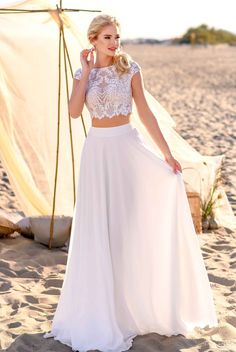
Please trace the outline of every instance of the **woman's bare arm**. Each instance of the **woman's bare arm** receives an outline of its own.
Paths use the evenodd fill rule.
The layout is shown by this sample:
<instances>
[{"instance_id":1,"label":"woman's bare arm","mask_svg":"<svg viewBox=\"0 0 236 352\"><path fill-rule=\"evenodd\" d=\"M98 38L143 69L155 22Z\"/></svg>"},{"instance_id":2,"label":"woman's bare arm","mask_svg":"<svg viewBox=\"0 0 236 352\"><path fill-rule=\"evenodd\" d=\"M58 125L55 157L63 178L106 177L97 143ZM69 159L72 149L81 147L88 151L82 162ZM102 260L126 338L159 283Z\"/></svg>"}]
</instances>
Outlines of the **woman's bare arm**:
<instances>
[{"instance_id":1,"label":"woman's bare arm","mask_svg":"<svg viewBox=\"0 0 236 352\"><path fill-rule=\"evenodd\" d=\"M149 133L152 138L163 154L165 159L170 165L173 169L175 173L178 169L181 173L182 171L181 166L177 160L175 160L165 139L161 131L157 121L154 115L150 109L145 97L143 79L140 71L133 75L131 83L132 87L132 93L137 109L138 114L140 119Z\"/></svg>"},{"instance_id":2,"label":"woman's bare arm","mask_svg":"<svg viewBox=\"0 0 236 352\"><path fill-rule=\"evenodd\" d=\"M80 80L74 78L73 81L72 91L71 96L69 102L69 108L70 116L73 118L78 118L81 114L83 110L85 99L85 95L87 83L89 75L90 74L86 72L82 72Z\"/></svg>"},{"instance_id":3,"label":"woman's bare arm","mask_svg":"<svg viewBox=\"0 0 236 352\"><path fill-rule=\"evenodd\" d=\"M154 115L150 109L146 100L144 92L144 86L142 76L140 72L137 72L132 78L132 92L133 96L137 109L139 117L142 122L159 148L160 148L164 156L167 157L171 155L171 152L167 143L164 138L157 121Z\"/></svg>"}]
</instances>

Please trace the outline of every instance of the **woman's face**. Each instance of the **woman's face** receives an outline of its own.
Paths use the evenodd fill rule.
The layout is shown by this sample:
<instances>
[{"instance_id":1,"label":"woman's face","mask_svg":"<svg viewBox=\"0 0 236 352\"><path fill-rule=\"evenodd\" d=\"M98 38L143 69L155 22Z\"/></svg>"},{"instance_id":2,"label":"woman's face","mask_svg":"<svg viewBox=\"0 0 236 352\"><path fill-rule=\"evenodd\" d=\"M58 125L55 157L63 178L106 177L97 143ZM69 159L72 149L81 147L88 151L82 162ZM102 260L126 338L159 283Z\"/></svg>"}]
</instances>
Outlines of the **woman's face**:
<instances>
[{"instance_id":1,"label":"woman's face","mask_svg":"<svg viewBox=\"0 0 236 352\"><path fill-rule=\"evenodd\" d=\"M113 25L109 25L105 27L104 27L98 36L96 40L94 40L93 44L95 45L97 53L98 52L106 55L113 56L116 54L117 50L120 46L120 38L119 29L117 26Z\"/></svg>"}]
</instances>

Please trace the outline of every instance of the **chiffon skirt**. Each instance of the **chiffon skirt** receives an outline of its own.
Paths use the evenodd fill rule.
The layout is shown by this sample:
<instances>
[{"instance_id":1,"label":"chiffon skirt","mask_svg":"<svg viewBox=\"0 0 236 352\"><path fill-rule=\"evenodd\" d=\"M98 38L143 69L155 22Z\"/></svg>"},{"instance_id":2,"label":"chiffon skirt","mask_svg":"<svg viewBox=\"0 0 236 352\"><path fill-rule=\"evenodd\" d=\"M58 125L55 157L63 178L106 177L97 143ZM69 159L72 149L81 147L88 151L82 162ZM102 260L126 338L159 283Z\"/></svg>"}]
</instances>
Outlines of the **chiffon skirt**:
<instances>
[{"instance_id":1,"label":"chiffon skirt","mask_svg":"<svg viewBox=\"0 0 236 352\"><path fill-rule=\"evenodd\" d=\"M131 123L124 125L104 128L91 126L82 149L77 197L73 217L66 270L57 308L53 319L51 331L43 335L46 338L51 337L71 347L73 351L84 352L94 350L105 352L121 352L129 349L135 336L153 332L168 336L181 334L185 336L196 328L218 326L212 291L201 252L198 236L195 232L181 171L174 173L172 168L145 144L143 137Z\"/></svg>"}]
</instances>

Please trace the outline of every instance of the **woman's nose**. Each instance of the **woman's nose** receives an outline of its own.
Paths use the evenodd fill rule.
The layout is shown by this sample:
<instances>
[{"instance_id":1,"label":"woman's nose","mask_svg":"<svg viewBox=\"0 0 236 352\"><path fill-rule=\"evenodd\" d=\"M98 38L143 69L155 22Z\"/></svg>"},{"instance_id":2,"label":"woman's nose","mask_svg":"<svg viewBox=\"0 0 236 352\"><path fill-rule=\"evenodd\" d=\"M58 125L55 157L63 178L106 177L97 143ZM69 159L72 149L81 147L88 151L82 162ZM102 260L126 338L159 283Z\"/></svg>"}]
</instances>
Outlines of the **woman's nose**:
<instances>
[{"instance_id":1,"label":"woman's nose","mask_svg":"<svg viewBox=\"0 0 236 352\"><path fill-rule=\"evenodd\" d=\"M119 39L115 39L114 43L113 43L115 47L117 47L119 43Z\"/></svg>"}]
</instances>

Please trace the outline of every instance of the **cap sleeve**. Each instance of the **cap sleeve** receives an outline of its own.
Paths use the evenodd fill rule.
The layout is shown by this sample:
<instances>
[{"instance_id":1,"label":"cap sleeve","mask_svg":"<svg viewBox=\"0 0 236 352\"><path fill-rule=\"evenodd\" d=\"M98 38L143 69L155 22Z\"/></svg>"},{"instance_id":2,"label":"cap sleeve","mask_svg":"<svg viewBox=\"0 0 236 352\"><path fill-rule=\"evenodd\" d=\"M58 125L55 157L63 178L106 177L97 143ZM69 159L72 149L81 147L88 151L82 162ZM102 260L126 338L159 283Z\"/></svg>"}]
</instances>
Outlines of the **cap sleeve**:
<instances>
[{"instance_id":1,"label":"cap sleeve","mask_svg":"<svg viewBox=\"0 0 236 352\"><path fill-rule=\"evenodd\" d=\"M82 69L80 68L78 68L75 72L73 77L78 80L80 80L82 72Z\"/></svg>"},{"instance_id":2,"label":"cap sleeve","mask_svg":"<svg viewBox=\"0 0 236 352\"><path fill-rule=\"evenodd\" d=\"M136 73L142 70L141 69L141 68L137 62L133 61L131 63L130 72L132 77L135 73Z\"/></svg>"}]
</instances>

